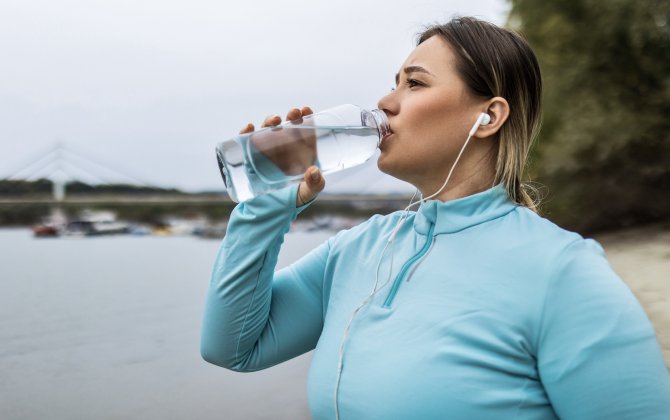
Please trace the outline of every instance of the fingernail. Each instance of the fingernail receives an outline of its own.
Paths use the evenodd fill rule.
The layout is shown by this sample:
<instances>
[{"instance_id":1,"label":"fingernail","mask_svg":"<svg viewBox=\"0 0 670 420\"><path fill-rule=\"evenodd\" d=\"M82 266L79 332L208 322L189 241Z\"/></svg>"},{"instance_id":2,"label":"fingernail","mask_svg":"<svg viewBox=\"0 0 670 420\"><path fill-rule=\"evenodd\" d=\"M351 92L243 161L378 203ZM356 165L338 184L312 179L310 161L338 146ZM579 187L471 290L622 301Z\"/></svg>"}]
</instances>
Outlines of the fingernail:
<instances>
[{"instance_id":1,"label":"fingernail","mask_svg":"<svg viewBox=\"0 0 670 420\"><path fill-rule=\"evenodd\" d=\"M318 181L320 178L320 173L318 169L314 169L311 174L311 179L314 181Z\"/></svg>"}]
</instances>

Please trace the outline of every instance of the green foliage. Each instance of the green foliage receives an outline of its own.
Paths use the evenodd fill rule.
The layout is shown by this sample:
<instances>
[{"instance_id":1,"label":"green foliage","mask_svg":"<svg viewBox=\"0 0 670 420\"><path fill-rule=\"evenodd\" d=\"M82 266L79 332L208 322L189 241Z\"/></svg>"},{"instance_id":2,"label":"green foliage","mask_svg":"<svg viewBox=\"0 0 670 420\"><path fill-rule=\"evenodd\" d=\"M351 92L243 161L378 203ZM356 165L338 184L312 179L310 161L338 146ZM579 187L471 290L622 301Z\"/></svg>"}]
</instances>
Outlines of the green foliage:
<instances>
[{"instance_id":1,"label":"green foliage","mask_svg":"<svg viewBox=\"0 0 670 420\"><path fill-rule=\"evenodd\" d=\"M558 2L535 0L511 0L512 7L508 24L526 37L538 56L544 78L543 113L543 127L532 156L531 176L549 188L549 194L543 209L548 216L565 226L583 231L610 228L670 218L670 0L565 0Z\"/></svg>"},{"instance_id":2,"label":"green foliage","mask_svg":"<svg viewBox=\"0 0 670 420\"><path fill-rule=\"evenodd\" d=\"M36 181L10 180L0 180L0 196L14 196L27 195L52 194L52 181L45 179L40 179Z\"/></svg>"},{"instance_id":3,"label":"green foliage","mask_svg":"<svg viewBox=\"0 0 670 420\"><path fill-rule=\"evenodd\" d=\"M148 193L155 194L183 194L178 190L173 188L171 189L167 189L155 187L130 185L126 184L105 184L95 185L95 186L76 181L67 184L67 190L68 194L76 194L80 193L89 194L114 194L114 193L130 195L139 195Z\"/></svg>"},{"instance_id":4,"label":"green foliage","mask_svg":"<svg viewBox=\"0 0 670 420\"><path fill-rule=\"evenodd\" d=\"M184 194L175 188L167 189L155 187L130 185L126 184L109 184L91 185L76 181L66 184L67 194L113 194L138 195L150 193L153 194ZM12 180L0 180L0 196L15 196L52 194L53 187L51 180L45 179L40 179L36 181Z\"/></svg>"}]
</instances>

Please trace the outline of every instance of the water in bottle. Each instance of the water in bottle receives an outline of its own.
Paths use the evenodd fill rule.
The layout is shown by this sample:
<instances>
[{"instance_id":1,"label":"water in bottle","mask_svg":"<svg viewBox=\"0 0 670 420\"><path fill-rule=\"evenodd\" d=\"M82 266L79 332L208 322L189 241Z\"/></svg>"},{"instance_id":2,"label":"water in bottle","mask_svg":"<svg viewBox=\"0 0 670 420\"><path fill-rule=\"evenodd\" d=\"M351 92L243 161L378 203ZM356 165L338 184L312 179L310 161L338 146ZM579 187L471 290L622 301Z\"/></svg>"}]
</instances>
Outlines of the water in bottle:
<instances>
[{"instance_id":1,"label":"water in bottle","mask_svg":"<svg viewBox=\"0 0 670 420\"><path fill-rule=\"evenodd\" d=\"M385 114L379 110L366 110L354 105L346 104L304 117L299 121L288 121L276 127L269 127L250 133L243 134L219 144L216 149L218 163L228 194L234 201L239 202L282 188L302 180L305 170L315 164L324 175L361 164L373 156L382 138L391 132Z\"/></svg>"}]
</instances>

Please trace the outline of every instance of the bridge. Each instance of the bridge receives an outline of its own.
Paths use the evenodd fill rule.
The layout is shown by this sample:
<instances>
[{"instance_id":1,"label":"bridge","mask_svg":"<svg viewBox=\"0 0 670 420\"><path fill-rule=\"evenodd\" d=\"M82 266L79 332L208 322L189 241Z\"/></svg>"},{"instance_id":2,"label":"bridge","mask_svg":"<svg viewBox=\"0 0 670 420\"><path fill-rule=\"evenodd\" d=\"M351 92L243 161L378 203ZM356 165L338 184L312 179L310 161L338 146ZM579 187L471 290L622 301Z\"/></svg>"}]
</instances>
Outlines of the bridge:
<instances>
[{"instance_id":1,"label":"bridge","mask_svg":"<svg viewBox=\"0 0 670 420\"><path fill-rule=\"evenodd\" d=\"M33 156L18 166L0 181L34 181L38 179L49 179L52 183L52 194L37 194L14 196L0 196L0 207L34 205L56 205L64 204L80 206L114 206L163 205L222 206L231 208L234 204L224 192L218 193L164 193L160 192L124 193L87 193L67 194L67 184L76 181L98 186L123 184L134 187L156 188L151 183L125 171L115 169L113 164L101 163L99 158L95 158L61 142L44 151ZM384 195L322 194L316 204L318 208L348 208L359 211L387 209L391 210L405 208L410 196L392 194Z\"/></svg>"},{"instance_id":2,"label":"bridge","mask_svg":"<svg viewBox=\"0 0 670 420\"><path fill-rule=\"evenodd\" d=\"M47 150L33 156L0 179L0 181L33 181L39 179L48 179L53 183L51 202L61 202L65 200L67 184L71 182L77 181L89 184L100 185L122 184L149 187L151 184L132 175L128 175L127 171L120 171L112 168L111 165L100 163L100 159L95 159L60 142ZM46 198L38 198L38 202L43 202Z\"/></svg>"}]
</instances>

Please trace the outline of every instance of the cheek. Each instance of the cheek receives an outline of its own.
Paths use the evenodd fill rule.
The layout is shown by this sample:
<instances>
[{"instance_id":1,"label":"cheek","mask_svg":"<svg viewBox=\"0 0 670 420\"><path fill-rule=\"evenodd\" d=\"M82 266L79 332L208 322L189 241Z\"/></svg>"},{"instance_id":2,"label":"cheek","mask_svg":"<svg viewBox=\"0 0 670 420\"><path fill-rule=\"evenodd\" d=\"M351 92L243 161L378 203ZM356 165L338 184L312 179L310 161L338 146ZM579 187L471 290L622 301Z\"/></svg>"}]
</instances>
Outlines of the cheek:
<instances>
[{"instance_id":1,"label":"cheek","mask_svg":"<svg viewBox=\"0 0 670 420\"><path fill-rule=\"evenodd\" d=\"M411 117L408 121L408 136L412 141L410 147L416 154L420 154L430 161L442 157L444 153L449 153L460 136L462 129L462 117L457 105L443 99L442 100L424 101L412 109Z\"/></svg>"},{"instance_id":2,"label":"cheek","mask_svg":"<svg viewBox=\"0 0 670 420\"><path fill-rule=\"evenodd\" d=\"M404 111L407 111L407 122L410 129L414 134L424 136L428 139L447 135L458 130L458 123L462 109L460 102L455 94L448 92L443 92L423 97L406 104Z\"/></svg>"},{"instance_id":3,"label":"cheek","mask_svg":"<svg viewBox=\"0 0 670 420\"><path fill-rule=\"evenodd\" d=\"M377 163L380 170L388 174L407 180L415 176L422 176L428 173L441 172L443 167L454 158L466 136L470 127L465 127L467 118L464 114L465 108L462 101L457 92L443 91L435 94L417 95L402 101L400 114L402 126L402 131L395 141L389 144L379 158Z\"/></svg>"}]
</instances>

